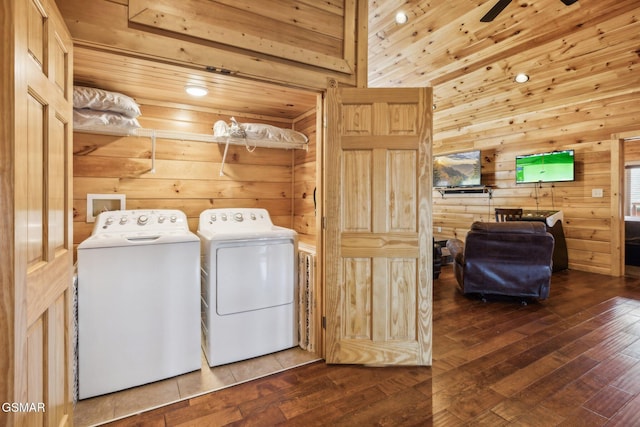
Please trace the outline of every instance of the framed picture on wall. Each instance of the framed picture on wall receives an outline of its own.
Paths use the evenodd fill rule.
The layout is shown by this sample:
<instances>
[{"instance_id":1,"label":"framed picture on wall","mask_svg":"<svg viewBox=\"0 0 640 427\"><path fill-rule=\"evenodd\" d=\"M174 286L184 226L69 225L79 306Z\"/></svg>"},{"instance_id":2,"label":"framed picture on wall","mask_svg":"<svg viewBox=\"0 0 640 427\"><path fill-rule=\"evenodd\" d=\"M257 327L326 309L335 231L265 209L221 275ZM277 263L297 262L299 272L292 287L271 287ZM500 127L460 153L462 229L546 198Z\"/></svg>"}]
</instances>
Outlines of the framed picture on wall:
<instances>
[{"instance_id":1,"label":"framed picture on wall","mask_svg":"<svg viewBox=\"0 0 640 427\"><path fill-rule=\"evenodd\" d=\"M126 209L126 198L124 194L87 194L87 215L86 223L94 222L99 214L107 211L122 210Z\"/></svg>"}]
</instances>

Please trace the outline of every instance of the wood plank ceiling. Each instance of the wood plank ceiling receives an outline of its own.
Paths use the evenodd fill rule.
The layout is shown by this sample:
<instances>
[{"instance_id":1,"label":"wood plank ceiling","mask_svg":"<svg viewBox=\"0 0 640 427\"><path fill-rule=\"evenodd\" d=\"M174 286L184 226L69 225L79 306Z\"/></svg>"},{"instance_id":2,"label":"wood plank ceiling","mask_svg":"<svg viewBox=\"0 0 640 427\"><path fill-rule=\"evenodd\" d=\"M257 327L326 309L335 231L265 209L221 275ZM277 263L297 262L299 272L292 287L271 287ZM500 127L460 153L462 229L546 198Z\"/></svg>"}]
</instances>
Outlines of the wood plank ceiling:
<instances>
[{"instance_id":1,"label":"wood plank ceiling","mask_svg":"<svg viewBox=\"0 0 640 427\"><path fill-rule=\"evenodd\" d=\"M257 117L274 117L292 120L315 108L316 96L312 92L240 78L222 73L218 70L210 71L171 64L79 46L74 49L74 83L124 93L136 99L138 103L146 104L184 106L214 110L223 113L244 113ZM185 86L189 84L207 87L209 91L207 96L200 98L190 96L185 93Z\"/></svg>"},{"instance_id":2,"label":"wood plank ceiling","mask_svg":"<svg viewBox=\"0 0 640 427\"><path fill-rule=\"evenodd\" d=\"M482 138L488 135L483 131L491 127L491 136L498 139L501 135L497 128L501 127L504 135L518 132L511 119L517 117L519 122L545 118L543 111L556 116L559 109L583 104L586 100L610 99L639 90L638 57L640 53L640 2L636 0L580 0L569 6L558 0L513 0L493 22L480 22L481 17L491 9L497 0L411 0L404 2L371 0L369 14L369 85L373 87L434 86L434 102L437 107L434 119L436 146L443 144L447 138L466 137ZM514 84L514 76L520 72L526 72L531 78L527 84ZM400 10L409 15L406 25L398 25L393 18Z\"/></svg>"},{"instance_id":3,"label":"wood plank ceiling","mask_svg":"<svg viewBox=\"0 0 640 427\"><path fill-rule=\"evenodd\" d=\"M482 122L516 115L525 118L544 104L545 109L574 105L576 99L584 99L586 93L607 93L607 97L628 91L632 79L638 80L637 73L640 32L638 23L640 4L639 0L580 0L569 6L558 0L513 0L493 22L480 22L480 18L494 5L496 0L409 0L401 2L385 0L369 0L369 87L434 86L436 145L464 129L471 133ZM75 82L124 92L138 99L213 108L241 111L251 110L254 114L292 119L315 107L315 95L300 90L240 79L217 72L209 72L81 47L75 50ZM186 83L202 83L209 87L211 95L203 99L188 98L183 92ZM532 78L526 85L515 85L513 78L517 72L527 72ZM399 10L407 13L409 19L406 25L396 25L394 18Z\"/></svg>"}]
</instances>

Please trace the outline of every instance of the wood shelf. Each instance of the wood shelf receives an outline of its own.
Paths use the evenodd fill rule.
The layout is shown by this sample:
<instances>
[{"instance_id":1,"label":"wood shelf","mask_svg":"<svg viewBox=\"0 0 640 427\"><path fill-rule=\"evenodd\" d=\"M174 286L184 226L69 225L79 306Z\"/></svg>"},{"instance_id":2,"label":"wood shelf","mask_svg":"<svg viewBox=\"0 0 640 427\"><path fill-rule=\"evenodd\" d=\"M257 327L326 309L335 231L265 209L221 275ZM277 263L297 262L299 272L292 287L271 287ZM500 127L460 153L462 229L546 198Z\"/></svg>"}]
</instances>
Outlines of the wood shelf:
<instances>
[{"instance_id":1,"label":"wood shelf","mask_svg":"<svg viewBox=\"0 0 640 427\"><path fill-rule=\"evenodd\" d=\"M251 148L256 147L283 149L295 149L308 150L308 144L304 143L281 142L264 139L239 138L223 137L214 137L213 135L155 129L148 129L144 128L130 129L104 128L93 127L91 128L74 128L74 132L78 132L117 136L131 136L144 137L153 139L157 138L190 141L204 142L221 144L240 145L247 146Z\"/></svg>"}]
</instances>

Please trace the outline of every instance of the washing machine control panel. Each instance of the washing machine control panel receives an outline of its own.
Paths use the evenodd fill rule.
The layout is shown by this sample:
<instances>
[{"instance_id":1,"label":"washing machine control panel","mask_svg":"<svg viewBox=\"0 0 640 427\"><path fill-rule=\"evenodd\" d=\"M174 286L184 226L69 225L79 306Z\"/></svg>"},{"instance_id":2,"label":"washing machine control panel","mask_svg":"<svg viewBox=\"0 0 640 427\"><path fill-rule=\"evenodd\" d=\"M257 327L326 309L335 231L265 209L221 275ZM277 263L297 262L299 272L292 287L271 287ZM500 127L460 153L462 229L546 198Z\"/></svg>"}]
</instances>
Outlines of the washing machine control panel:
<instances>
[{"instance_id":1,"label":"washing machine control panel","mask_svg":"<svg viewBox=\"0 0 640 427\"><path fill-rule=\"evenodd\" d=\"M188 231L188 225L186 216L182 211L176 210L121 210L100 213L97 218L92 235L108 233L138 231L169 232Z\"/></svg>"},{"instance_id":2,"label":"washing machine control panel","mask_svg":"<svg viewBox=\"0 0 640 427\"><path fill-rule=\"evenodd\" d=\"M227 231L234 230L238 231L247 230L252 230L264 228L271 228L273 225L268 212L264 209L256 208L240 208L236 209L210 209L201 213L199 228L214 231Z\"/></svg>"}]
</instances>

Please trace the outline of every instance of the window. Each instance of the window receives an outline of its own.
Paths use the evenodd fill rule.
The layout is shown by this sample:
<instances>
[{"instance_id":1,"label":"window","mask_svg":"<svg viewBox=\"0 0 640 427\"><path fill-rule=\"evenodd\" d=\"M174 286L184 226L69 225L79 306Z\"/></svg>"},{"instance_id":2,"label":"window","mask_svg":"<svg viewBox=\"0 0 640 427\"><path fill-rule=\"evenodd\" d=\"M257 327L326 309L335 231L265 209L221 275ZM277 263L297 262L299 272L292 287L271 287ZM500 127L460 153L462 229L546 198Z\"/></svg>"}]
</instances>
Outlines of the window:
<instances>
[{"instance_id":1,"label":"window","mask_svg":"<svg viewBox=\"0 0 640 427\"><path fill-rule=\"evenodd\" d=\"M629 165L625 167L625 216L640 216L640 165Z\"/></svg>"}]
</instances>

